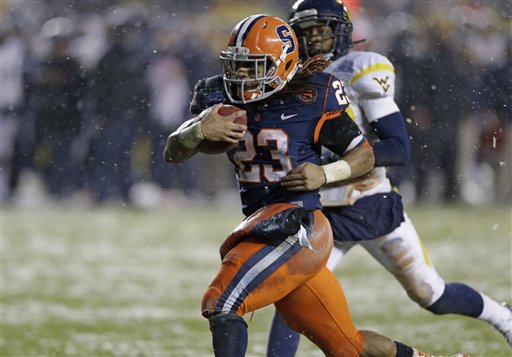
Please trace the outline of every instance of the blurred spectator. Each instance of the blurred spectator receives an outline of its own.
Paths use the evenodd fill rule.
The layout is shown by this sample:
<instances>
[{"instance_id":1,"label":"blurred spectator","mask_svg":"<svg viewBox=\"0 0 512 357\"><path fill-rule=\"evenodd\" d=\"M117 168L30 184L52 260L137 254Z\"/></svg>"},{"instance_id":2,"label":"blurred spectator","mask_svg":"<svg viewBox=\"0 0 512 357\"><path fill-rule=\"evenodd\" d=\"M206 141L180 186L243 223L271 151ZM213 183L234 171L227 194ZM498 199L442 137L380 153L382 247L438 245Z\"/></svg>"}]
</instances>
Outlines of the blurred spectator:
<instances>
[{"instance_id":1,"label":"blurred spectator","mask_svg":"<svg viewBox=\"0 0 512 357\"><path fill-rule=\"evenodd\" d=\"M60 35L50 37L51 48L49 56L34 69L32 87L34 96L45 98L32 108L35 114L41 136L41 144L48 148L48 158L43 168L43 173L48 190L51 196L57 199L65 197L84 187L84 172L83 163L72 155L72 147L81 130L83 123L81 108L83 104L82 97L86 87L85 73L77 61L70 56L69 49L71 38Z\"/></svg>"},{"instance_id":2,"label":"blurred spectator","mask_svg":"<svg viewBox=\"0 0 512 357\"><path fill-rule=\"evenodd\" d=\"M416 192L418 201L428 200L429 188L426 179L436 175L441 177L441 183L436 189L441 193L443 201L456 201L459 197L460 178L455 160L457 156L459 135L458 134L459 122L461 115L462 104L461 92L465 89L460 86L462 79L459 75L459 69L462 64L450 43L446 34L440 26L436 26L430 29L428 53L425 70L422 75L427 85L426 103L428 103L428 110L429 124L424 139L426 139L425 149L421 151L424 157L420 158L421 168L416 174L417 181Z\"/></svg>"},{"instance_id":3,"label":"blurred spectator","mask_svg":"<svg viewBox=\"0 0 512 357\"><path fill-rule=\"evenodd\" d=\"M150 89L150 104L149 135L151 143L151 158L150 165L151 177L163 190L169 190L172 185L189 192L193 187L190 164L187 162L181 165L171 166L164 162L162 154L168 135L179 127L185 120L188 115L189 95L190 90L185 65L181 59L175 55L181 47L174 28L166 27L156 33L156 54L152 59L146 73L146 79Z\"/></svg>"},{"instance_id":4,"label":"blurred spectator","mask_svg":"<svg viewBox=\"0 0 512 357\"><path fill-rule=\"evenodd\" d=\"M23 115L23 107L25 103L24 76L24 67L26 52L25 42L17 26L4 19L1 26L0 37L0 93L0 108L1 112L0 125L0 162L1 166L0 177L0 202L7 200L16 186L18 180L10 177L18 177L23 167L31 162L33 153L28 147L34 146L26 143L33 142L34 129L30 130L24 134L24 138L20 135L24 130L26 121ZM13 150L16 143L17 151Z\"/></svg>"},{"instance_id":5,"label":"blurred spectator","mask_svg":"<svg viewBox=\"0 0 512 357\"><path fill-rule=\"evenodd\" d=\"M411 161L409 165L404 167L394 167L388 169L388 175L397 186L404 181L414 184L414 199L418 195L416 189L420 190L426 186L426 180L428 176L428 167L425 157L429 150L428 143L430 132L430 113L427 98L429 84L424 75L427 64L427 44L421 33L415 25L411 24L411 26L398 33L391 45L388 57L394 63L396 74L397 103L405 118L411 144Z\"/></svg>"},{"instance_id":6,"label":"blurred spectator","mask_svg":"<svg viewBox=\"0 0 512 357\"><path fill-rule=\"evenodd\" d=\"M506 46L511 37L510 31L503 31L508 25L500 17L497 4L473 2L466 2L454 7L451 11L451 17L458 26L456 33L459 45L458 52L460 58L464 60L464 65L460 66L461 78L465 81L460 85L464 95L464 100L461 106L462 116L458 126L459 132L464 133L464 140L460 142L462 155L456 157L463 180L462 199L471 204L487 204L498 198L505 199L510 203L510 197L505 194L509 190L502 186L510 186L510 178L508 184L502 182L507 175L504 166L511 160L506 158L506 143L510 141L510 133L506 131L496 113L496 99L502 89L505 96L509 96L510 90L510 84L493 80L497 69L507 65L507 53ZM501 192L496 195L496 187L499 174L501 185ZM505 71L499 75L507 76Z\"/></svg>"},{"instance_id":7,"label":"blurred spectator","mask_svg":"<svg viewBox=\"0 0 512 357\"><path fill-rule=\"evenodd\" d=\"M497 154L508 150L496 151L510 141L510 133L493 119L494 114L491 96L496 100L500 93L510 93L510 84L502 83L501 90L489 82L494 67L503 61L505 51L503 38L505 34L499 18L493 8L474 2L465 2L455 5L436 3L439 7L446 7L445 11L433 12L432 3L423 2L429 15L429 21L421 21L421 17L415 16L412 26L394 36L390 57L395 64L398 82L397 99L408 121L412 147L411 172L402 176L413 180L416 201L451 201L463 199L472 204L492 202L487 166L479 163L483 157L482 148L489 145L490 131L498 131L493 140L499 140L502 146L495 148L492 157L487 158L496 170L510 160L501 155L500 161ZM507 176L507 170L498 170Z\"/></svg>"},{"instance_id":8,"label":"blurred spectator","mask_svg":"<svg viewBox=\"0 0 512 357\"><path fill-rule=\"evenodd\" d=\"M198 79L216 74L220 71L219 52L224 46L227 33L238 18L256 13L268 13L286 18L291 2L238 2L230 4L219 0L173 1L74 1L72 6L62 6L62 2L54 0L2 2L0 45L2 82L0 137L0 198L4 199L15 191L24 170L34 169L39 178L47 179L51 190L57 197L85 184L92 192L97 202L109 200L129 202L132 184L150 177L164 189L180 188L189 193L213 199L223 189L233 190L234 179L226 174L223 166L228 164L223 156L200 156L175 172L160 167L158 141L181 120L185 96ZM511 199L512 141L510 118L510 53L505 49L511 38L510 27L511 2L484 2L469 0L455 2L423 1L391 1L347 0L356 24L355 41L368 39L355 47L387 54L394 64L397 76L397 100L407 120L413 147L411 165L393 173L395 182L412 182L412 195L420 201L462 200L473 205ZM66 28L81 32L71 43L69 59L74 58L90 73L87 90L75 104L70 104L75 96L51 96L41 92L41 78L54 78L40 64L50 56L47 39L65 32ZM67 109L79 107L81 118L78 131L62 128L62 120L35 122L36 114L48 116L52 106L58 108L58 100L69 101ZM72 131L71 166L87 158L83 184L76 176L65 174L59 150L65 151L65 140L55 138L68 130ZM141 136L152 140L151 155L145 141L137 139ZM58 184L60 174L69 177L63 185ZM133 166L132 148L137 149Z\"/></svg>"},{"instance_id":9,"label":"blurred spectator","mask_svg":"<svg viewBox=\"0 0 512 357\"><path fill-rule=\"evenodd\" d=\"M486 93L486 102L489 108L483 121L479 139L479 149L477 159L478 164L487 164L492 168L493 176L492 188L493 186L492 198L500 202L506 203L510 203L512 199L512 111L511 107L512 103L512 37L508 42L504 60L495 68L491 70L490 74L484 83L484 87L489 89Z\"/></svg>"},{"instance_id":10,"label":"blurred spectator","mask_svg":"<svg viewBox=\"0 0 512 357\"><path fill-rule=\"evenodd\" d=\"M109 28L108 37L111 47L100 61L94 78L95 92L97 100L97 132L92 146L93 163L93 184L95 202L102 203L108 200L130 203L130 192L133 182L133 175L131 163L132 153L132 147L136 138L142 134L147 123L148 114L147 109L149 93L143 77L147 67L147 25L143 16L134 9L119 7L112 10L107 20Z\"/></svg>"}]
</instances>

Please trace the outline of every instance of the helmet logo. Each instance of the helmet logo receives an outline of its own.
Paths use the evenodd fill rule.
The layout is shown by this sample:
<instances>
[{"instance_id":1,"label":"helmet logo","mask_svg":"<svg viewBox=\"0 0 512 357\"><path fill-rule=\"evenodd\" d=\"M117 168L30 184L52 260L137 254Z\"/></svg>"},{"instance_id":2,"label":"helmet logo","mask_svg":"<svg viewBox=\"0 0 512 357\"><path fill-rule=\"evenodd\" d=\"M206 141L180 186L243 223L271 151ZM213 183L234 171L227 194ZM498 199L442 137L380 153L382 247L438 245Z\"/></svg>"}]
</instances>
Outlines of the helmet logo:
<instances>
[{"instance_id":1,"label":"helmet logo","mask_svg":"<svg viewBox=\"0 0 512 357\"><path fill-rule=\"evenodd\" d=\"M285 44L282 46L283 52L284 50L286 54L292 53L295 49L295 43L291 32L289 28L285 25L281 25L276 28L276 32L279 37L279 39Z\"/></svg>"}]
</instances>

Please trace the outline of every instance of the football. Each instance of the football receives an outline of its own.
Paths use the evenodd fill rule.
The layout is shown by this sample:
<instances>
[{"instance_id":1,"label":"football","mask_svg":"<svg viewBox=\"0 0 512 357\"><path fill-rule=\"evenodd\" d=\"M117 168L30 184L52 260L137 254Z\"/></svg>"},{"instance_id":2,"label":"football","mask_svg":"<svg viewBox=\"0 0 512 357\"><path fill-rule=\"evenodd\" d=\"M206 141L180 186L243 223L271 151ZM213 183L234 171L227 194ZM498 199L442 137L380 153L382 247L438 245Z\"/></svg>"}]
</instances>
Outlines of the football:
<instances>
[{"instance_id":1,"label":"football","mask_svg":"<svg viewBox=\"0 0 512 357\"><path fill-rule=\"evenodd\" d=\"M232 144L227 142L221 141L214 141L204 140L198 145L197 149L199 152L207 154L218 154L227 152L237 147L239 144ZM218 110L218 114L222 116L227 116L235 112L243 110L233 105L229 105L225 104ZM237 117L234 121L235 123L247 125L247 119L246 115L240 116L242 117Z\"/></svg>"}]
</instances>

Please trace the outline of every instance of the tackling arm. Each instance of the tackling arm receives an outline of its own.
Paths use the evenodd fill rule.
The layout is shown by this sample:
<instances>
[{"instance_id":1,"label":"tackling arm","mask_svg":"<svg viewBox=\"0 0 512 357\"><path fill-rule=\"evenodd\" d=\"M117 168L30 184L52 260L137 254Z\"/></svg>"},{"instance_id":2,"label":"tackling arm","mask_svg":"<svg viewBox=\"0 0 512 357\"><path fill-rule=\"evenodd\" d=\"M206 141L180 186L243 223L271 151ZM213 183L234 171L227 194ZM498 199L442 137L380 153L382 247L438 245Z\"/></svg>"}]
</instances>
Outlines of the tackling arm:
<instances>
[{"instance_id":1,"label":"tackling arm","mask_svg":"<svg viewBox=\"0 0 512 357\"><path fill-rule=\"evenodd\" d=\"M292 191L307 191L317 189L328 184L347 180L361 176L371 170L374 166L375 159L372 147L360 132L357 126L344 111L340 116L327 121L322 127L320 133L318 142L340 156L339 160L325 165L319 166L312 163L305 163L300 165L292 170L285 176L281 180L281 185Z\"/></svg>"},{"instance_id":2,"label":"tackling arm","mask_svg":"<svg viewBox=\"0 0 512 357\"><path fill-rule=\"evenodd\" d=\"M381 166L404 165L409 162L411 153L410 143L402 114L400 112L396 112L371 122L372 127L379 139L373 146L375 157L375 166Z\"/></svg>"},{"instance_id":3,"label":"tackling arm","mask_svg":"<svg viewBox=\"0 0 512 357\"><path fill-rule=\"evenodd\" d=\"M373 132L378 137L379 141L373 142L376 166L406 165L410 158L410 145L404 119L397 104L394 99L395 85L395 79L394 68L387 58L377 54L368 52L360 57L362 64L359 73L369 72L357 79L351 84L351 88L357 95L359 99L357 104L362 110L366 119L370 125Z\"/></svg>"},{"instance_id":4,"label":"tackling arm","mask_svg":"<svg viewBox=\"0 0 512 357\"><path fill-rule=\"evenodd\" d=\"M373 168L375 161L374 153L372 147L362 134L357 125L345 110L336 118L326 121L320 130L319 142L324 146L339 156L339 160L322 166L326 177L326 184L342 181L361 176Z\"/></svg>"},{"instance_id":5,"label":"tackling arm","mask_svg":"<svg viewBox=\"0 0 512 357\"><path fill-rule=\"evenodd\" d=\"M334 182L338 182L342 180L346 180L358 177L370 171L374 166L375 160L374 151L369 143L365 139L360 145L346 152L339 160L333 163L341 161L345 161L349 165L350 169L350 176L342 179L329 182L328 183ZM325 172L327 166L331 164L327 164L322 166Z\"/></svg>"}]
</instances>

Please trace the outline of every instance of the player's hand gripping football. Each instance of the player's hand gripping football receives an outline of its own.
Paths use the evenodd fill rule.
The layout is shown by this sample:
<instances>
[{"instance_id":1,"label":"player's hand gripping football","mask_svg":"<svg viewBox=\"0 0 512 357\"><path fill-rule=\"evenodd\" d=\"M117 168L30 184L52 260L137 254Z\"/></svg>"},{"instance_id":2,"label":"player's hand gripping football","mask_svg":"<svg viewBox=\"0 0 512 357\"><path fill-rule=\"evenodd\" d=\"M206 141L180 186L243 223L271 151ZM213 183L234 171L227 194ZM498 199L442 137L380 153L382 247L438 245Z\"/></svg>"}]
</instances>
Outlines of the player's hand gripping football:
<instances>
[{"instance_id":1,"label":"player's hand gripping football","mask_svg":"<svg viewBox=\"0 0 512 357\"><path fill-rule=\"evenodd\" d=\"M326 179L324 171L321 166L316 165L312 163L304 163L289 171L286 175L281 178L281 185L291 191L309 191L317 189L324 185L326 183Z\"/></svg>"},{"instance_id":2,"label":"player's hand gripping football","mask_svg":"<svg viewBox=\"0 0 512 357\"><path fill-rule=\"evenodd\" d=\"M218 113L219 109L224 105L221 104L215 104L201 122L201 131L205 140L214 141L223 141L229 143L236 144L242 139L244 134L248 126L233 122L238 118L246 115L246 111L242 110L234 112L231 114L223 116Z\"/></svg>"}]
</instances>

